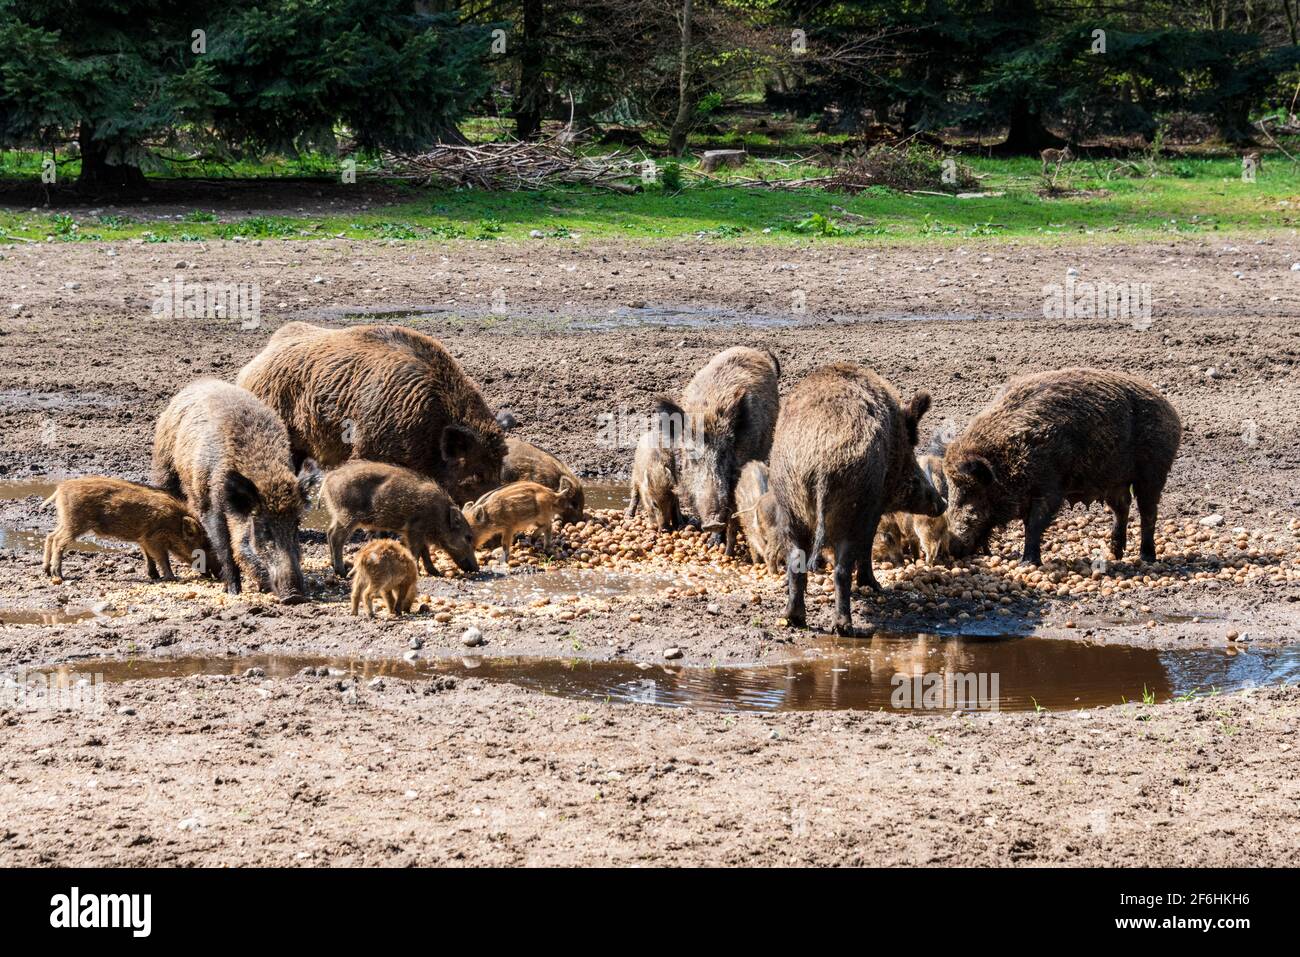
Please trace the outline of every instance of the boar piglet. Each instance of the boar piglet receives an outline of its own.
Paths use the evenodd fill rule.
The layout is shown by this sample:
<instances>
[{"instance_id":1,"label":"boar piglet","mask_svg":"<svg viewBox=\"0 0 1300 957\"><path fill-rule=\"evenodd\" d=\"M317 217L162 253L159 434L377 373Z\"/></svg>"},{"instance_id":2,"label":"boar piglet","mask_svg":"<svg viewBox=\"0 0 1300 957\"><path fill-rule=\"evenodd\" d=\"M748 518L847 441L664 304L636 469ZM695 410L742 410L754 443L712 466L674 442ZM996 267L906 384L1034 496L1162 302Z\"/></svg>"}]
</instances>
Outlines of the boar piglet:
<instances>
[{"instance_id":1,"label":"boar piglet","mask_svg":"<svg viewBox=\"0 0 1300 957\"><path fill-rule=\"evenodd\" d=\"M949 446L943 462L951 493L948 521L950 553L958 559L985 547L993 531L1019 518L1025 526L1024 563L1041 564L1041 539L1062 504L1105 502L1114 515L1110 555L1117 560L1124 555L1130 506L1136 496L1141 522L1141 559L1156 561L1155 532L1158 504L1181 440L1181 422L1172 405L1148 383L1130 375L1086 368L1069 368L1013 379Z\"/></svg>"},{"instance_id":2,"label":"boar piglet","mask_svg":"<svg viewBox=\"0 0 1300 957\"><path fill-rule=\"evenodd\" d=\"M883 515L878 526L873 546L873 561L887 561L897 565L901 565L920 556L920 545L912 515L904 512L891 512Z\"/></svg>"},{"instance_id":3,"label":"boar piglet","mask_svg":"<svg viewBox=\"0 0 1300 957\"><path fill-rule=\"evenodd\" d=\"M513 437L506 437L506 454L500 475L500 481L503 485L518 481L531 481L558 492L566 479L574 490L567 497L560 515L561 521L570 524L582 521L585 508L585 499L582 484L576 475L556 457L529 443Z\"/></svg>"},{"instance_id":4,"label":"boar piglet","mask_svg":"<svg viewBox=\"0 0 1300 957\"><path fill-rule=\"evenodd\" d=\"M523 481L513 483L491 492L472 503L466 503L463 510L471 528L476 545L481 545L499 534L502 542L503 562L508 566L510 548L516 534L534 528L541 531L546 551L551 548L552 526L554 518L563 508L565 497L572 489L566 481L561 482L561 489L558 493L536 483Z\"/></svg>"},{"instance_id":5,"label":"boar piglet","mask_svg":"<svg viewBox=\"0 0 1300 957\"><path fill-rule=\"evenodd\" d=\"M718 354L692 378L677 403L662 397L657 407L660 418L678 424L674 431L682 445L681 484L692 511L698 517L703 531L726 535L726 554L733 554L735 539L735 488L745 463L768 458L779 407L778 384L779 364L772 354L747 347L733 347Z\"/></svg>"},{"instance_id":6,"label":"boar piglet","mask_svg":"<svg viewBox=\"0 0 1300 957\"><path fill-rule=\"evenodd\" d=\"M158 487L184 498L192 512L198 515L220 565L228 593L239 594L243 583L235 549L258 579L259 585L288 604L306 600L298 540L299 521L306 502L305 488L311 485L318 469L308 458L296 474L286 428L276 413L245 389L215 380L200 380L186 387L174 397L157 421L153 453L153 482Z\"/></svg>"},{"instance_id":7,"label":"boar piglet","mask_svg":"<svg viewBox=\"0 0 1300 957\"><path fill-rule=\"evenodd\" d=\"M477 387L438 340L408 328L394 325L369 325L332 329L291 321L274 332L265 348L240 371L236 384L251 391L283 418L296 459L312 456L328 469L353 458L396 463L433 479L459 501L497 486L505 450L505 436Z\"/></svg>"},{"instance_id":8,"label":"boar piglet","mask_svg":"<svg viewBox=\"0 0 1300 957\"><path fill-rule=\"evenodd\" d=\"M763 462L751 461L744 466L736 490L736 517L744 533L752 564L765 563L773 571L778 569L783 558L776 540L775 520L776 510L775 495L770 491L768 466Z\"/></svg>"},{"instance_id":9,"label":"boar piglet","mask_svg":"<svg viewBox=\"0 0 1300 957\"><path fill-rule=\"evenodd\" d=\"M778 534L786 550L788 596L785 617L793 625L804 626L807 571L818 563L824 546L834 554L836 602L835 629L840 634L852 633L850 597L854 567L858 567L859 583L880 590L871 567L872 544L882 515L893 510L938 516L946 504L922 474L913 453L918 437L918 422L931 403L928 394L919 392L904 406L892 386L872 371L850 363L835 363L815 370L792 390L781 409L772 450L769 479L775 496Z\"/></svg>"},{"instance_id":10,"label":"boar piglet","mask_svg":"<svg viewBox=\"0 0 1300 957\"><path fill-rule=\"evenodd\" d=\"M659 530L668 531L676 529L681 523L681 512L675 489L677 478L677 464L675 456L664 440L664 435L659 429L650 429L641 436L635 453L630 483L631 493L625 515L629 518L646 511Z\"/></svg>"},{"instance_id":11,"label":"boar piglet","mask_svg":"<svg viewBox=\"0 0 1300 957\"><path fill-rule=\"evenodd\" d=\"M412 554L401 544L393 540L379 539L367 543L357 552L351 598L351 613L356 616L360 602L364 601L368 617L375 618L373 603L376 596L382 598L391 617L400 616L411 609L416 597L418 570Z\"/></svg>"},{"instance_id":12,"label":"boar piglet","mask_svg":"<svg viewBox=\"0 0 1300 957\"><path fill-rule=\"evenodd\" d=\"M207 550L207 539L198 521L178 498L160 490L114 478L86 477L63 481L41 507L56 506L57 526L46 538L44 544L43 571L48 576L62 578L62 553L87 531L109 538L138 543L145 557L148 577L175 580L169 557L174 555L185 565L201 560L200 567L206 571L213 568Z\"/></svg>"},{"instance_id":13,"label":"boar piglet","mask_svg":"<svg viewBox=\"0 0 1300 957\"><path fill-rule=\"evenodd\" d=\"M403 534L407 548L422 562L427 574L437 574L429 547L432 543L446 551L462 571L475 573L478 569L471 529L461 511L437 483L399 466L354 459L327 473L322 486L322 501L331 518L327 534L333 570L340 576L347 574L343 556L344 546L357 528Z\"/></svg>"}]
</instances>

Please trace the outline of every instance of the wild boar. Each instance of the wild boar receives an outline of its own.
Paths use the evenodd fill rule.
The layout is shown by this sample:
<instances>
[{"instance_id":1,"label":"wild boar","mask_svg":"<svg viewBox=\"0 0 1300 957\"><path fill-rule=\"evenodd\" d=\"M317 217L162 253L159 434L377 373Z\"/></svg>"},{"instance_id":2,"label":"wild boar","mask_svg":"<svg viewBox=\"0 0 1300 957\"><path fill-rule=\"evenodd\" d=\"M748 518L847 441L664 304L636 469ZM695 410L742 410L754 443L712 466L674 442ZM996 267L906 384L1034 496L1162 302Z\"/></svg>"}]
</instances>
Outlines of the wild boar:
<instances>
[{"instance_id":1,"label":"wild boar","mask_svg":"<svg viewBox=\"0 0 1300 957\"><path fill-rule=\"evenodd\" d=\"M478 569L471 530L461 511L437 483L401 466L354 459L327 473L322 486L322 503L331 517L327 535L333 570L340 576L347 574L343 559L344 546L358 527L370 530L401 533L410 552L420 560L429 575L437 574L429 549L430 544L436 544L449 554L462 571L475 573Z\"/></svg>"},{"instance_id":2,"label":"wild boar","mask_svg":"<svg viewBox=\"0 0 1300 957\"><path fill-rule=\"evenodd\" d=\"M887 561L897 565L901 565L920 556L920 545L912 515L905 512L891 512L882 516L878 526L872 552L874 561Z\"/></svg>"},{"instance_id":3,"label":"wild boar","mask_svg":"<svg viewBox=\"0 0 1300 957\"><path fill-rule=\"evenodd\" d=\"M915 515L908 516L918 547L927 564L934 565L948 561L950 557L948 518L946 512L937 516ZM920 456L918 462L923 473L940 497L946 501L949 494L949 487L943 468L943 458L941 454Z\"/></svg>"},{"instance_id":4,"label":"wild boar","mask_svg":"<svg viewBox=\"0 0 1300 957\"><path fill-rule=\"evenodd\" d=\"M859 583L880 590L871 566L872 545L881 516L892 510L938 516L946 504L922 474L913 453L918 437L918 422L930 406L929 394L920 391L904 406L892 386L872 371L851 363L834 363L815 370L793 389L780 410L770 461L770 485L776 500L777 533L786 548L788 596L785 617L794 626L806 625L805 594L808 569L815 567L825 546L834 554L836 599L835 630L841 634L852 634L850 597L853 571L857 566Z\"/></svg>"},{"instance_id":5,"label":"wild boar","mask_svg":"<svg viewBox=\"0 0 1300 957\"><path fill-rule=\"evenodd\" d=\"M261 584L289 604L305 600L298 539L299 518L306 503L305 488L311 484L317 470L314 462L306 459L296 474L288 436L281 418L249 391L217 380L200 380L184 388L171 401L156 424L153 452L153 484L186 500L191 511L199 517L221 569L228 593L239 594L243 584L232 541Z\"/></svg>"},{"instance_id":6,"label":"wild boar","mask_svg":"<svg viewBox=\"0 0 1300 957\"><path fill-rule=\"evenodd\" d=\"M630 481L631 495L625 514L630 518L642 511L647 512L658 529L666 531L673 530L681 525L681 512L675 489L677 478L677 462L672 450L667 445L663 434L655 428L644 433L638 442Z\"/></svg>"},{"instance_id":7,"label":"wild boar","mask_svg":"<svg viewBox=\"0 0 1300 957\"><path fill-rule=\"evenodd\" d=\"M56 527L44 540L43 571L48 576L62 578L62 553L81 536L89 532L110 538L138 543L145 557L148 577L169 580L175 580L169 557L174 554L185 565L200 559L199 568L208 569L207 539L198 521L178 498L157 489L114 478L102 477L85 477L63 481L41 506L46 508L53 504L57 515Z\"/></svg>"},{"instance_id":8,"label":"wild boar","mask_svg":"<svg viewBox=\"0 0 1300 957\"><path fill-rule=\"evenodd\" d=\"M506 454L500 475L500 484L507 484L517 481L531 481L556 491L560 489L562 481L567 480L574 490L565 501L560 517L564 523L576 523L582 521L585 508L585 501L582 483L575 474L556 457L529 443L513 437L506 437Z\"/></svg>"},{"instance_id":9,"label":"wild boar","mask_svg":"<svg viewBox=\"0 0 1300 957\"><path fill-rule=\"evenodd\" d=\"M778 383L779 363L773 354L742 346L721 351L694 376L677 403L663 397L658 402L658 415L678 424L673 443L681 442L684 453L681 465L682 486L693 513L699 518L702 530L718 535L725 531L728 556L734 551L736 525L733 519L735 490L743 465L752 460L765 460L770 450L779 406Z\"/></svg>"},{"instance_id":10,"label":"wild boar","mask_svg":"<svg viewBox=\"0 0 1300 957\"><path fill-rule=\"evenodd\" d=\"M566 479L561 481L561 491L555 492L537 483L524 481L516 482L491 492L472 503L466 502L463 511L473 533L476 546L481 545L499 534L501 538L504 564L508 565L510 548L517 533L533 528L541 530L546 550L551 548L553 518L563 509L566 495L570 493L571 487Z\"/></svg>"},{"instance_id":11,"label":"wild boar","mask_svg":"<svg viewBox=\"0 0 1300 957\"><path fill-rule=\"evenodd\" d=\"M782 559L775 538L775 497L770 490L768 465L752 460L743 467L736 489L736 517L744 532L752 564L766 564L774 571L778 568Z\"/></svg>"},{"instance_id":12,"label":"wild boar","mask_svg":"<svg viewBox=\"0 0 1300 957\"><path fill-rule=\"evenodd\" d=\"M373 603L375 597L382 598L391 617L399 617L410 610L415 600L418 575L416 563L410 551L398 542L386 539L378 539L367 543L357 552L351 598L351 614L355 616L363 600L370 619L375 617Z\"/></svg>"},{"instance_id":13,"label":"wild boar","mask_svg":"<svg viewBox=\"0 0 1300 957\"><path fill-rule=\"evenodd\" d=\"M476 386L437 339L396 325L367 325L334 330L294 321L277 329L262 352L243 367L236 382L266 402L285 422L296 459L312 456L328 469L352 458L393 463L435 480L458 501L497 486L505 450L505 436Z\"/></svg>"},{"instance_id":14,"label":"wild boar","mask_svg":"<svg viewBox=\"0 0 1300 957\"><path fill-rule=\"evenodd\" d=\"M1041 564L1041 540L1061 505L1105 501L1114 516L1110 555L1118 561L1125 552L1128 515L1133 497L1137 498L1141 528L1140 558L1151 563L1156 560L1155 535L1158 504L1181 440L1181 423L1175 408L1149 384L1134 376L1087 368L1070 368L1014 378L950 445L943 461L951 493L948 521L951 554L958 559L986 545L993 531L1018 518L1025 524L1024 563Z\"/></svg>"}]
</instances>

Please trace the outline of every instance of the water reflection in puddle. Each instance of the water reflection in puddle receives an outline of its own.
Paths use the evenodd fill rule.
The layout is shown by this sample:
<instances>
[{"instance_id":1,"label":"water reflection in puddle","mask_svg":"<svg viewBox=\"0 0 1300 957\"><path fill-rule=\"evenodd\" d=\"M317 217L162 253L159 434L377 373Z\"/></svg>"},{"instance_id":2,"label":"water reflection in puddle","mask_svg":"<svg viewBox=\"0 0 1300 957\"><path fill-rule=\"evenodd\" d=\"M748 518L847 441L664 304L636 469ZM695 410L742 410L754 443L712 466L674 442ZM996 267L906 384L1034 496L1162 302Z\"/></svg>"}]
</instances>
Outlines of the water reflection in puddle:
<instances>
[{"instance_id":1,"label":"water reflection in puddle","mask_svg":"<svg viewBox=\"0 0 1300 957\"><path fill-rule=\"evenodd\" d=\"M757 711L868 710L946 712L957 710L1068 710L1146 700L1161 702L1184 695L1294 682L1300 678L1300 646L1248 650L1196 649L1170 651L1039 638L985 638L879 634L869 641L831 642L809 649L806 659L776 665L712 668L581 660L522 658L468 658L409 662L399 659L355 659L321 656L257 655L237 657L84 661L43 669L70 683L83 675L98 674L107 682L197 675L241 675L249 668L261 668L269 677L290 677L306 668L329 668L333 674L366 680L379 676L416 679L447 675L505 682L563 698L640 703L718 711Z\"/></svg>"}]
</instances>

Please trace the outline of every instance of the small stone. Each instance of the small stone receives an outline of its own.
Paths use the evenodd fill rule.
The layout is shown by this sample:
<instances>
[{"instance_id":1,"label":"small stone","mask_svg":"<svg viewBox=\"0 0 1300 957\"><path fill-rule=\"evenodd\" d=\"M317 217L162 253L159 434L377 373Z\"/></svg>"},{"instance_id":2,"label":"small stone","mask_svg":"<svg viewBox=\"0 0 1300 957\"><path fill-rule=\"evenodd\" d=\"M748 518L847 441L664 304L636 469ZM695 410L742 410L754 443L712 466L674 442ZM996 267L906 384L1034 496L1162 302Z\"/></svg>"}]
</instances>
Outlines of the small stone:
<instances>
[{"instance_id":1,"label":"small stone","mask_svg":"<svg viewBox=\"0 0 1300 957\"><path fill-rule=\"evenodd\" d=\"M461 644L467 647L477 647L485 644L485 639L480 629L471 625L461 636Z\"/></svg>"},{"instance_id":2,"label":"small stone","mask_svg":"<svg viewBox=\"0 0 1300 957\"><path fill-rule=\"evenodd\" d=\"M374 691L381 691L385 687L385 683L381 677L375 677L368 683L367 687Z\"/></svg>"},{"instance_id":3,"label":"small stone","mask_svg":"<svg viewBox=\"0 0 1300 957\"><path fill-rule=\"evenodd\" d=\"M134 716L137 711L133 708L128 706L124 706L117 709L117 714L123 716Z\"/></svg>"},{"instance_id":4,"label":"small stone","mask_svg":"<svg viewBox=\"0 0 1300 957\"><path fill-rule=\"evenodd\" d=\"M174 268L178 270L183 270L188 268L190 264L187 260L180 260L175 263Z\"/></svg>"},{"instance_id":5,"label":"small stone","mask_svg":"<svg viewBox=\"0 0 1300 957\"><path fill-rule=\"evenodd\" d=\"M706 606L706 611L711 615L719 615L721 612L721 606L715 603L711 603Z\"/></svg>"},{"instance_id":6,"label":"small stone","mask_svg":"<svg viewBox=\"0 0 1300 957\"><path fill-rule=\"evenodd\" d=\"M1236 641L1239 636L1239 632L1235 630L1227 632L1226 639L1230 642Z\"/></svg>"},{"instance_id":7,"label":"small stone","mask_svg":"<svg viewBox=\"0 0 1300 957\"><path fill-rule=\"evenodd\" d=\"M412 636L409 643L410 649L419 651L418 650L422 649L424 642L422 638L418 636Z\"/></svg>"},{"instance_id":8,"label":"small stone","mask_svg":"<svg viewBox=\"0 0 1300 957\"><path fill-rule=\"evenodd\" d=\"M404 660L408 662L413 662L419 660L421 656L417 651L412 650L407 652L403 655Z\"/></svg>"},{"instance_id":9,"label":"small stone","mask_svg":"<svg viewBox=\"0 0 1300 957\"><path fill-rule=\"evenodd\" d=\"M669 647L663 651L664 658L668 660L675 660L683 657L683 653L681 649L677 647Z\"/></svg>"},{"instance_id":10,"label":"small stone","mask_svg":"<svg viewBox=\"0 0 1300 957\"><path fill-rule=\"evenodd\" d=\"M265 670L259 667L249 667L244 673L244 678L258 678L265 677Z\"/></svg>"},{"instance_id":11,"label":"small stone","mask_svg":"<svg viewBox=\"0 0 1300 957\"><path fill-rule=\"evenodd\" d=\"M1200 525L1208 527L1217 527L1223 524L1224 520L1223 516L1219 514L1213 514L1200 519Z\"/></svg>"}]
</instances>

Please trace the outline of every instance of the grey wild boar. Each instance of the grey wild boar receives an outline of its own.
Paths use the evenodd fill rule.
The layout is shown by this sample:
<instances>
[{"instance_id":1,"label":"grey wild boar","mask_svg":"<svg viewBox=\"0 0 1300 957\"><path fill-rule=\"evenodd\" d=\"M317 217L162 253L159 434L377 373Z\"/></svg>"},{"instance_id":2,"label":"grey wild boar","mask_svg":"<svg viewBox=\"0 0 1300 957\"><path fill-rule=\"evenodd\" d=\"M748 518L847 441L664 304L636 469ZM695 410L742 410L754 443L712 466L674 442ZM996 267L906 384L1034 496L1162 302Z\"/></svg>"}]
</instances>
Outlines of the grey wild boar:
<instances>
[{"instance_id":1,"label":"grey wild boar","mask_svg":"<svg viewBox=\"0 0 1300 957\"><path fill-rule=\"evenodd\" d=\"M391 617L399 617L410 610L416 598L418 571L413 555L401 544L393 540L379 539L367 543L357 552L351 598L351 615L356 615L360 604L364 602L368 616L374 618L373 600L377 597L382 599Z\"/></svg>"},{"instance_id":2,"label":"grey wild boar","mask_svg":"<svg viewBox=\"0 0 1300 957\"><path fill-rule=\"evenodd\" d=\"M776 501L777 534L786 550L788 596L785 617L794 626L806 625L805 596L808 569L815 568L825 547L834 555L836 602L834 628L840 634L852 634L850 597L854 567L858 569L858 583L880 590L871 568L872 544L882 515L897 511L931 515L943 513L945 502L925 478L914 456L919 421L930 405L929 394L920 391L904 406L892 386L874 372L852 363L836 363L816 369L792 390L782 407L770 458L770 485Z\"/></svg>"},{"instance_id":3,"label":"grey wild boar","mask_svg":"<svg viewBox=\"0 0 1300 957\"><path fill-rule=\"evenodd\" d=\"M510 548L517 533L536 528L542 533L545 548L550 551L553 519L563 509L565 497L571 487L565 479L557 493L537 483L524 481L516 482L490 492L475 502L465 504L463 511L473 533L476 546L483 544L499 534L501 538L504 563L508 565Z\"/></svg>"},{"instance_id":4,"label":"grey wild boar","mask_svg":"<svg viewBox=\"0 0 1300 957\"><path fill-rule=\"evenodd\" d=\"M626 514L629 518L641 513L647 513L657 528L666 531L674 530L681 525L681 511L675 488L677 479L677 461L672 449L668 447L663 434L657 428L646 431L639 440L635 454L630 484L631 492Z\"/></svg>"},{"instance_id":5,"label":"grey wild boar","mask_svg":"<svg viewBox=\"0 0 1300 957\"><path fill-rule=\"evenodd\" d=\"M1025 525L1024 563L1041 564L1041 540L1062 504L1105 502L1114 515L1110 554L1117 560L1124 555L1130 506L1135 497L1140 515L1142 560L1156 561L1155 532L1158 504L1181 441L1181 422L1174 407L1148 383L1131 375L1086 368L1071 368L1014 378L948 447L943 463L951 494L948 516L951 555L958 559L986 546L993 531L1019 518Z\"/></svg>"},{"instance_id":6,"label":"grey wild boar","mask_svg":"<svg viewBox=\"0 0 1300 957\"><path fill-rule=\"evenodd\" d=\"M500 475L500 484L507 484L517 481L531 481L556 491L560 489L562 481L567 480L573 490L566 499L560 518L564 523L576 523L581 521L585 510L585 499L582 484L576 475L556 457L529 443L513 437L506 437L506 454Z\"/></svg>"},{"instance_id":7,"label":"grey wild boar","mask_svg":"<svg viewBox=\"0 0 1300 957\"><path fill-rule=\"evenodd\" d=\"M328 469L354 458L398 464L435 480L459 501L497 486L506 449L504 434L476 386L437 339L396 325L367 325L334 330L294 321L275 331L265 348L242 369L236 382L266 402L285 422L296 459L312 456Z\"/></svg>"},{"instance_id":8,"label":"grey wild boar","mask_svg":"<svg viewBox=\"0 0 1300 957\"><path fill-rule=\"evenodd\" d=\"M676 403L666 398L659 399L658 414L677 424L673 444L681 443L683 450L680 478L686 499L705 532L726 533L727 555L734 551L735 530L735 488L745 463L768 458L779 407L778 382L780 365L773 354L742 346L730 348L716 355L691 380Z\"/></svg>"},{"instance_id":9,"label":"grey wild boar","mask_svg":"<svg viewBox=\"0 0 1300 957\"><path fill-rule=\"evenodd\" d=\"M346 575L343 557L344 546L357 528L402 534L407 547L422 563L427 574L436 574L429 546L434 543L448 553L462 571L475 573L478 569L471 530L461 511L437 483L399 466L354 459L327 473L322 486L322 502L331 519L326 535L335 574Z\"/></svg>"},{"instance_id":10,"label":"grey wild boar","mask_svg":"<svg viewBox=\"0 0 1300 957\"><path fill-rule=\"evenodd\" d=\"M216 380L200 380L186 387L173 398L156 423L153 453L153 484L184 499L205 530L229 594L240 594L242 583L235 547L264 587L288 604L306 600L298 540L299 519L306 503L305 490L316 478L315 463L307 459L296 474L285 425L275 413L247 390Z\"/></svg>"},{"instance_id":11,"label":"grey wild boar","mask_svg":"<svg viewBox=\"0 0 1300 957\"><path fill-rule=\"evenodd\" d=\"M770 490L768 465L752 460L743 467L736 489L736 516L744 533L752 564L766 564L774 571L778 569L783 558L775 538L775 518L776 508L775 497Z\"/></svg>"},{"instance_id":12,"label":"grey wild boar","mask_svg":"<svg viewBox=\"0 0 1300 957\"><path fill-rule=\"evenodd\" d=\"M169 560L172 555L187 565L200 558L202 567L208 569L207 539L199 522L180 499L160 490L114 478L102 477L85 477L63 481L41 507L55 506L57 517L56 527L44 540L43 571L48 576L61 578L63 552L86 532L138 544L144 554L149 578L176 579Z\"/></svg>"}]
</instances>

